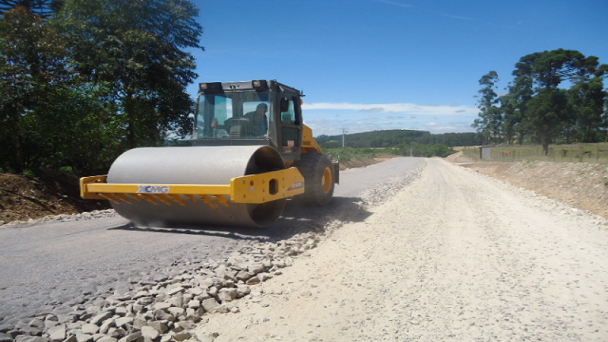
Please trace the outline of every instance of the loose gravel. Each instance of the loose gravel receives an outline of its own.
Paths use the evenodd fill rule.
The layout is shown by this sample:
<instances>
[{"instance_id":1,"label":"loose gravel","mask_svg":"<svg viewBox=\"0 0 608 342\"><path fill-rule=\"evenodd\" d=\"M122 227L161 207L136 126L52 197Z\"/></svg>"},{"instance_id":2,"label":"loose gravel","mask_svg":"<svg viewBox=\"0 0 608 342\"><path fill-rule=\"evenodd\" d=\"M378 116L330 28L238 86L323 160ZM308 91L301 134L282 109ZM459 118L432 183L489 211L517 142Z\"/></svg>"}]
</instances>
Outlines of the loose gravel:
<instances>
[{"instance_id":1,"label":"loose gravel","mask_svg":"<svg viewBox=\"0 0 608 342\"><path fill-rule=\"evenodd\" d=\"M368 215L367 207L382 203L392 193L412 182L418 175L425 163L421 163L416 170L403 177L385 180L382 185L362 194L359 202L354 203L346 201L331 205L321 210L321 218L316 221L297 221L298 213L307 209L294 206L285 214L293 216L293 223L286 234L289 238L266 239L267 241L251 240L241 249L222 259L205 261L195 258L181 258L169 266L144 275L140 278L131 277L128 283L118 287L111 287L101 293L90 291L79 295L73 294L69 304L60 300L49 303L50 309L14 323L9 319L4 320L0 317L0 331L0 342L16 341L49 342L108 342L204 340L208 337L199 338L191 332L208 314L235 313L239 312L238 299L245 297L251 298L259 284L282 274L284 269L291 266L296 258L306 255L345 223L363 219ZM113 209L73 215L50 216L38 220L18 221L3 225L8 227L54 221L63 222L80 221L117 216Z\"/></svg>"},{"instance_id":2,"label":"loose gravel","mask_svg":"<svg viewBox=\"0 0 608 342\"><path fill-rule=\"evenodd\" d=\"M232 341L317 341L518 341L608 341L608 331L608 222L604 219L542 196L436 159L431 159L419 179L397 193L388 201L370 209L370 214L363 220L344 225L307 257L294 259L294 266L283 270L283 276L274 278L260 285L256 292L238 304L239 312L228 315L211 315L193 331L201 338L217 342Z\"/></svg>"}]
</instances>

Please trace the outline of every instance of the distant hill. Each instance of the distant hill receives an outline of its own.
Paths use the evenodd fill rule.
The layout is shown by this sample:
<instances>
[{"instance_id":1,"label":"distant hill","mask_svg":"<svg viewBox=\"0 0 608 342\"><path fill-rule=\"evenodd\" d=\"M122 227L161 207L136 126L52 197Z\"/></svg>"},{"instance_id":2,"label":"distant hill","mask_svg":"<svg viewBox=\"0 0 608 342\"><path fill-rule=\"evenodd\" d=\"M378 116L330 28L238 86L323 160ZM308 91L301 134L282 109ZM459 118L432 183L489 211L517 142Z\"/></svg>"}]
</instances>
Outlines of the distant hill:
<instances>
[{"instance_id":1,"label":"distant hill","mask_svg":"<svg viewBox=\"0 0 608 342\"><path fill-rule=\"evenodd\" d=\"M476 133L455 133L433 134L427 131L407 130L383 130L349 134L344 135L344 143L346 147L361 148L365 148L396 147L401 144L409 144L413 143L424 144L442 144L448 146L473 146L482 144L482 138ZM321 135L315 138L324 148L331 148L342 147L343 135Z\"/></svg>"}]
</instances>

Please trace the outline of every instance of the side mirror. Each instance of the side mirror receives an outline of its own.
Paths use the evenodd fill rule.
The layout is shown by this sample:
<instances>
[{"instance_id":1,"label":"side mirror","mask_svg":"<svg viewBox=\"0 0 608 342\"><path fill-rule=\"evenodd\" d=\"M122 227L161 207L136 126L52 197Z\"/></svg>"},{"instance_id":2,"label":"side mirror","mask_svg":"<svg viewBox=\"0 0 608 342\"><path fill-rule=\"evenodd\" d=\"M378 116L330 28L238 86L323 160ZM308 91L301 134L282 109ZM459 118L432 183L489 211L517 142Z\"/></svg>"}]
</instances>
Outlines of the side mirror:
<instances>
[{"instance_id":1,"label":"side mirror","mask_svg":"<svg viewBox=\"0 0 608 342\"><path fill-rule=\"evenodd\" d=\"M284 98L286 97L282 98L281 97L280 104L280 111L283 112L288 112L289 110L289 98Z\"/></svg>"}]
</instances>

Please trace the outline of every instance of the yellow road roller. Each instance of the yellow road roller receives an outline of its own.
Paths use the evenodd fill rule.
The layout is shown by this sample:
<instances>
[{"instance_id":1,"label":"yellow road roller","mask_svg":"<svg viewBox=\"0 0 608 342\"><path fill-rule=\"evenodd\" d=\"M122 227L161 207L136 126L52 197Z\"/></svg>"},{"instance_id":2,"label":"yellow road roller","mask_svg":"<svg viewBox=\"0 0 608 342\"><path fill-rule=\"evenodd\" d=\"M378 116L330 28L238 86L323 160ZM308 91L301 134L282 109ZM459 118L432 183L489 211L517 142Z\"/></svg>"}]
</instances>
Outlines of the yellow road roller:
<instances>
[{"instance_id":1,"label":"yellow road roller","mask_svg":"<svg viewBox=\"0 0 608 342\"><path fill-rule=\"evenodd\" d=\"M279 218L288 199L297 196L305 203L322 206L330 202L336 185L339 181L339 165L328 156L313 137L311 128L303 124L301 104L303 92L273 80L255 80L240 82L213 82L200 84L192 146L136 148L125 152L114 161L107 175L80 178L81 196L86 199L108 199L117 213L139 225L164 227L224 225L258 227L267 227Z\"/></svg>"}]
</instances>

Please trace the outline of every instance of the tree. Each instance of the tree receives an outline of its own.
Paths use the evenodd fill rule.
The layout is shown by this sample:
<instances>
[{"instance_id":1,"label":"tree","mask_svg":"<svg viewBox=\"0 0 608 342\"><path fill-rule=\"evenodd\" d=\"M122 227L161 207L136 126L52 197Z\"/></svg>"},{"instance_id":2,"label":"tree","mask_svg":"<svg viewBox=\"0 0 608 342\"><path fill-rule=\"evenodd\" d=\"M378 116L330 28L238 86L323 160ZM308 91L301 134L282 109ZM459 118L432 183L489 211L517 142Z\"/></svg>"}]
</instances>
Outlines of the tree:
<instances>
[{"instance_id":1,"label":"tree","mask_svg":"<svg viewBox=\"0 0 608 342\"><path fill-rule=\"evenodd\" d=\"M199 44L199 37L202 33L202 28L194 19L199 13L189 0L66 0L59 16L70 45L70 55L78 73L94 83L103 82L112 85L112 101L118 105L119 110L113 119L119 122L124 129L124 140L126 149L144 145L157 145L162 143L168 130L184 136L192 130L192 124L187 116L194 105L184 88L198 76L194 72L195 64L193 56L183 49L190 48L202 48Z\"/></svg>"},{"instance_id":2,"label":"tree","mask_svg":"<svg viewBox=\"0 0 608 342\"><path fill-rule=\"evenodd\" d=\"M555 136L563 127L568 110L567 91L562 89L552 90L543 90L529 101L528 106L528 112L527 124L534 129L535 136L541 144L545 155L548 154L548 147Z\"/></svg>"},{"instance_id":3,"label":"tree","mask_svg":"<svg viewBox=\"0 0 608 342\"><path fill-rule=\"evenodd\" d=\"M483 87L479 91L478 107L480 110L478 119L476 119L472 126L480 133L484 136L484 144L488 143L492 140L496 142L500 142L500 128L502 124L502 117L500 109L496 106L499 102L497 93L495 92L498 75L496 71L491 71L479 80L479 84Z\"/></svg>"},{"instance_id":4,"label":"tree","mask_svg":"<svg viewBox=\"0 0 608 342\"><path fill-rule=\"evenodd\" d=\"M173 0L129 1L125 0L7 1L0 2L0 116L0 169L16 172L27 170L54 170L64 166L72 166L83 172L93 170L104 171L121 151L129 147L160 144L169 130L181 135L191 131L191 120L188 116L192 107L192 102L184 87L195 78L193 57L182 50L189 47L198 47L198 38L203 29L193 19L198 12L188 0ZM59 15L54 11L64 4Z\"/></svg>"},{"instance_id":5,"label":"tree","mask_svg":"<svg viewBox=\"0 0 608 342\"><path fill-rule=\"evenodd\" d=\"M25 9L33 14L44 19L47 19L52 16L56 14L60 8L63 0L0 0L0 14L4 15L5 13L15 9L18 7Z\"/></svg>"},{"instance_id":6,"label":"tree","mask_svg":"<svg viewBox=\"0 0 608 342\"><path fill-rule=\"evenodd\" d=\"M576 133L575 136L576 140L582 142L596 142L601 140L600 133L600 129L606 129L608 126L608 119L605 112L604 105L606 97L608 94L604 89L604 84L601 77L596 76L594 77L581 77L575 81L574 86L568 90L568 101L572 109L575 114L572 119L571 125Z\"/></svg>"},{"instance_id":7,"label":"tree","mask_svg":"<svg viewBox=\"0 0 608 342\"><path fill-rule=\"evenodd\" d=\"M558 49L550 51L538 52L521 57L512 73L515 78L508 88L508 93L499 97L500 107L496 106L494 87L495 75L491 72L481 78L480 84L484 86L479 92L481 94L479 104L480 114L473 124L487 139L495 135L497 125L503 138L510 144L517 138L520 144L524 142L524 136L530 136L543 144L545 154L548 154L548 144L559 138L565 138L568 142L573 138L581 142L591 142L601 140L600 130L608 128L608 119L606 115L606 103L607 93L604 89L603 77L608 69L608 65L600 64L598 58L594 56L587 57L575 50Z\"/></svg>"},{"instance_id":8,"label":"tree","mask_svg":"<svg viewBox=\"0 0 608 342\"><path fill-rule=\"evenodd\" d=\"M24 7L18 7L6 13L0 19L0 94L0 143L3 147L1 155L4 167L19 172L40 163L40 157L47 151L41 151L40 144L47 140L41 140L39 135L49 128L40 126L56 88L61 88L70 77L66 67L62 36L39 17Z\"/></svg>"},{"instance_id":9,"label":"tree","mask_svg":"<svg viewBox=\"0 0 608 342\"><path fill-rule=\"evenodd\" d=\"M603 75L605 67L599 65L597 57L585 57L580 51L559 49L523 56L516 65L514 85L512 92L518 99L515 106L522 115L522 124L532 132L541 142L543 146L544 153L548 155L548 145L561 130L569 127L568 122L572 122L576 113L569 108L568 99L565 90L558 87L565 81L575 82L586 79L593 75L597 77Z\"/></svg>"},{"instance_id":10,"label":"tree","mask_svg":"<svg viewBox=\"0 0 608 342\"><path fill-rule=\"evenodd\" d=\"M501 127L501 132L507 145L512 145L514 142L516 137L523 137L524 133L521 128L521 124L522 118L520 109L519 109L516 95L509 93L499 97L500 107L503 117L503 121Z\"/></svg>"}]
</instances>

